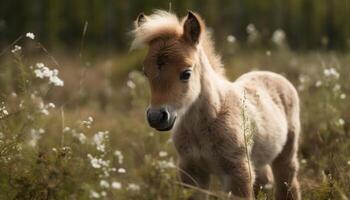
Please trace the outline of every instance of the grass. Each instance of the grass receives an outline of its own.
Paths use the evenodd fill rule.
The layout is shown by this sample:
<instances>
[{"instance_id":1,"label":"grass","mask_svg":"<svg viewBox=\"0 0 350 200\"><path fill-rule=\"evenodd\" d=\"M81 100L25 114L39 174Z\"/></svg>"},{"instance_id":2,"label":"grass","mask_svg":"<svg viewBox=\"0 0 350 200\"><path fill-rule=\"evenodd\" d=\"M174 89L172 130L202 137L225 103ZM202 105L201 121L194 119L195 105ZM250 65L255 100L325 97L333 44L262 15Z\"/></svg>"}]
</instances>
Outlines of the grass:
<instances>
[{"instance_id":1,"label":"grass","mask_svg":"<svg viewBox=\"0 0 350 200\"><path fill-rule=\"evenodd\" d=\"M140 67L143 51L114 56L103 56L92 59L55 55L55 60L40 50L31 48L36 41L29 41L30 45L26 46L15 54L8 52L2 56L0 78L0 199L164 199L183 199L191 194L197 188L183 189L176 172L176 156L169 133L159 133L149 128L145 121L144 111L148 104L149 93L146 80L140 71ZM330 52L307 52L297 53L286 50L273 49L268 54L264 51L232 51L229 46L223 49L223 56L229 78L233 80L243 73L256 69L274 71L285 75L298 89L301 100L302 128L301 144L299 158L301 164L299 177L304 199L348 199L350 195L350 104L349 97L350 55ZM59 87L50 84L48 78L38 79L33 72L37 62L42 62L51 69L57 68L59 72L58 77L64 81L64 87ZM213 199L228 199L227 194L221 194L216 183L210 192ZM259 195L259 199L271 199L271 191L262 191Z\"/></svg>"}]
</instances>

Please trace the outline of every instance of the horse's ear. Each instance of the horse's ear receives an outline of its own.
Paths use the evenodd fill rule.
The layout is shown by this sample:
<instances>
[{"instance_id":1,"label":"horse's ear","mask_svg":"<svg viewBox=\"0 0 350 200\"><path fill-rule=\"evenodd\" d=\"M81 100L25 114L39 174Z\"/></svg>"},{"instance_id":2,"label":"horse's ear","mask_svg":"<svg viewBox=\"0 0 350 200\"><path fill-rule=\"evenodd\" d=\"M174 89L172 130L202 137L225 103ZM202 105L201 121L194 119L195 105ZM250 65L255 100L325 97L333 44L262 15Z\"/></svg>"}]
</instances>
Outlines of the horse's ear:
<instances>
[{"instance_id":1,"label":"horse's ear","mask_svg":"<svg viewBox=\"0 0 350 200\"><path fill-rule=\"evenodd\" d=\"M147 21L147 17L143 12L141 13L140 13L134 23L136 28L140 26L145 22Z\"/></svg>"},{"instance_id":2,"label":"horse's ear","mask_svg":"<svg viewBox=\"0 0 350 200\"><path fill-rule=\"evenodd\" d=\"M184 23L183 28L184 31L183 36L187 42L189 42L194 45L196 45L199 43L200 39L200 37L203 27L201 20L197 15L190 11L189 11Z\"/></svg>"}]
</instances>

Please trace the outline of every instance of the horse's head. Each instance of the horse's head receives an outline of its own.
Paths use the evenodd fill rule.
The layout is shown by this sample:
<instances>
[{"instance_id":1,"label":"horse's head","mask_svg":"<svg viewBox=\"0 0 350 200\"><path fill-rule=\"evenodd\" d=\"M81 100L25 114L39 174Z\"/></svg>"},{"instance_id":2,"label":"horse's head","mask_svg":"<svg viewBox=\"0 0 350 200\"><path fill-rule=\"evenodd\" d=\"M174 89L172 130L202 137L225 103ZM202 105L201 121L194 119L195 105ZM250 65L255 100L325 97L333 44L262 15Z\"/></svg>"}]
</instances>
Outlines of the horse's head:
<instances>
[{"instance_id":1,"label":"horse's head","mask_svg":"<svg viewBox=\"0 0 350 200\"><path fill-rule=\"evenodd\" d=\"M185 112L189 107L197 98L200 92L201 87L200 82L200 69L197 67L199 58L197 49L204 26L201 20L196 14L189 12L182 22L179 22L175 15L165 12L160 11L150 16L139 15L135 23L135 35L134 46L141 42L148 45L148 52L143 63L143 70L145 75L148 79L151 91L151 100L149 108L147 110L147 119L150 126L160 131L166 131L172 129L177 117Z\"/></svg>"}]
</instances>

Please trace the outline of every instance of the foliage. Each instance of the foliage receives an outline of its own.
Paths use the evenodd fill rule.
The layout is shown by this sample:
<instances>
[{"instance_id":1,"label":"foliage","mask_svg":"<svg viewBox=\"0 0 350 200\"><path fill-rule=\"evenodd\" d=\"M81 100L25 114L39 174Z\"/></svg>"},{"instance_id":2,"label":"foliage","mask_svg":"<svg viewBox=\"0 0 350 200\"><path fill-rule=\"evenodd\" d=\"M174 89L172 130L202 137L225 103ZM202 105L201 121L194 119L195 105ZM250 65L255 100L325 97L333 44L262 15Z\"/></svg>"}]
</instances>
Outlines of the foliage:
<instances>
[{"instance_id":1,"label":"foliage","mask_svg":"<svg viewBox=\"0 0 350 200\"><path fill-rule=\"evenodd\" d=\"M245 44L249 39L247 28L249 24L254 24L259 32L260 45L271 46L269 39L276 30L283 29L288 37L288 44L294 49L312 49L316 48L349 49L350 27L346 19L350 19L350 4L348 0L269 0L265 1L251 0L191 0L163 1L145 0L141 1L137 0L124 1L120 0L109 0L105 1L93 0L88 1L78 0L74 1L66 0L35 0L31 1L23 0L3 0L0 7L0 31L2 35L0 39L0 45L6 45L7 41L12 41L22 33L28 31L35 31L47 46L65 46L70 49L81 48L83 41L91 48L98 47L97 49L109 47L119 50L124 50L128 48L130 39L127 33L132 29L131 25L140 12L150 13L154 9L172 10L184 17L187 10L194 10L201 14L215 33L216 39L220 44L224 44L228 33L235 36L240 43ZM82 37L85 24L88 24L86 35Z\"/></svg>"}]
</instances>

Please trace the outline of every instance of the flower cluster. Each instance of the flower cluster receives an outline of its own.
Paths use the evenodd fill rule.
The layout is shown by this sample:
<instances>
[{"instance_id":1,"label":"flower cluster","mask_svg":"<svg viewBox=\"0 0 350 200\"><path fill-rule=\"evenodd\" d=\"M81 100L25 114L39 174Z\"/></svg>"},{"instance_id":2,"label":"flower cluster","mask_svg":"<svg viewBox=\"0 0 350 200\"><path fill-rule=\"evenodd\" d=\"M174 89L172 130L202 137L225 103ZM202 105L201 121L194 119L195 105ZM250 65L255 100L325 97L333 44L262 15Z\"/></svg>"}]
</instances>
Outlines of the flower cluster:
<instances>
[{"instance_id":1,"label":"flower cluster","mask_svg":"<svg viewBox=\"0 0 350 200\"><path fill-rule=\"evenodd\" d=\"M36 146L38 141L42 136L45 132L45 130L41 128L37 129L31 129L30 132L30 137L31 137L29 141L28 142L29 145L33 147L35 147Z\"/></svg>"},{"instance_id":2,"label":"flower cluster","mask_svg":"<svg viewBox=\"0 0 350 200\"><path fill-rule=\"evenodd\" d=\"M153 164L154 166L162 172L163 172L168 169L172 169L177 167L176 166L172 157L171 157L167 160L158 160L154 163Z\"/></svg>"},{"instance_id":3,"label":"flower cluster","mask_svg":"<svg viewBox=\"0 0 350 200\"><path fill-rule=\"evenodd\" d=\"M0 119L3 118L3 117L8 115L9 114L5 106L4 107L4 102L2 102L0 106Z\"/></svg>"},{"instance_id":4,"label":"flower cluster","mask_svg":"<svg viewBox=\"0 0 350 200\"><path fill-rule=\"evenodd\" d=\"M92 143L96 148L98 155L94 156L90 154L87 155L89 160L92 167L98 170L100 180L99 184L100 190L90 190L90 197L98 199L106 196L106 190L111 188L112 189L118 190L122 189L122 184L119 182L114 180L110 175L111 172L116 172L122 174L127 172L124 168L118 168L112 167L111 160L107 159L106 149L107 144L109 140L109 131L100 131L93 135ZM123 163L123 156L121 152L117 150L113 154L117 156L119 165ZM92 118L88 121L93 121Z\"/></svg>"},{"instance_id":5,"label":"flower cluster","mask_svg":"<svg viewBox=\"0 0 350 200\"><path fill-rule=\"evenodd\" d=\"M93 117L89 116L87 120L83 120L81 123L82 125L89 129L90 129L92 124L94 120Z\"/></svg>"},{"instance_id":6,"label":"flower cluster","mask_svg":"<svg viewBox=\"0 0 350 200\"><path fill-rule=\"evenodd\" d=\"M35 39L35 35L31 32L27 32L29 33L26 33L26 37L33 40Z\"/></svg>"},{"instance_id":7,"label":"flower cluster","mask_svg":"<svg viewBox=\"0 0 350 200\"><path fill-rule=\"evenodd\" d=\"M58 73L59 73L57 69L54 69L52 70L47 67L42 63L38 63L36 64L36 68L34 71L36 77L41 79L48 78L50 83L56 86L63 86L64 84L64 82L58 77Z\"/></svg>"},{"instance_id":8,"label":"flower cluster","mask_svg":"<svg viewBox=\"0 0 350 200\"><path fill-rule=\"evenodd\" d=\"M49 115L49 109L51 108L55 108L55 104L51 103L45 104L41 101L39 105L39 109L41 113L45 115Z\"/></svg>"},{"instance_id":9,"label":"flower cluster","mask_svg":"<svg viewBox=\"0 0 350 200\"><path fill-rule=\"evenodd\" d=\"M19 52L20 50L21 52L22 47L18 45L16 45L13 47L15 48L10 51L15 54Z\"/></svg>"},{"instance_id":10,"label":"flower cluster","mask_svg":"<svg viewBox=\"0 0 350 200\"><path fill-rule=\"evenodd\" d=\"M339 74L335 69L336 68L327 68L325 69L324 69L323 73L326 77L330 77L333 78L338 79L340 75Z\"/></svg>"},{"instance_id":11,"label":"flower cluster","mask_svg":"<svg viewBox=\"0 0 350 200\"><path fill-rule=\"evenodd\" d=\"M87 138L84 133L80 132L78 132L74 129L72 129L69 127L65 127L63 130L63 132L70 132L72 136L73 137L77 139L78 139L81 144L85 144L87 140Z\"/></svg>"},{"instance_id":12,"label":"flower cluster","mask_svg":"<svg viewBox=\"0 0 350 200\"><path fill-rule=\"evenodd\" d=\"M105 167L105 168L109 168L110 166L110 161L108 160L103 160L102 158L98 158L93 156L90 154L87 155L93 168L99 169ZM109 173L108 171L104 174L107 176L108 175L109 177Z\"/></svg>"},{"instance_id":13,"label":"flower cluster","mask_svg":"<svg viewBox=\"0 0 350 200\"><path fill-rule=\"evenodd\" d=\"M93 145L94 143L96 145L96 149L101 152L105 152L106 148L106 142L104 141L108 140L109 136L109 132L107 131L100 131L96 133L93 137Z\"/></svg>"}]
</instances>

